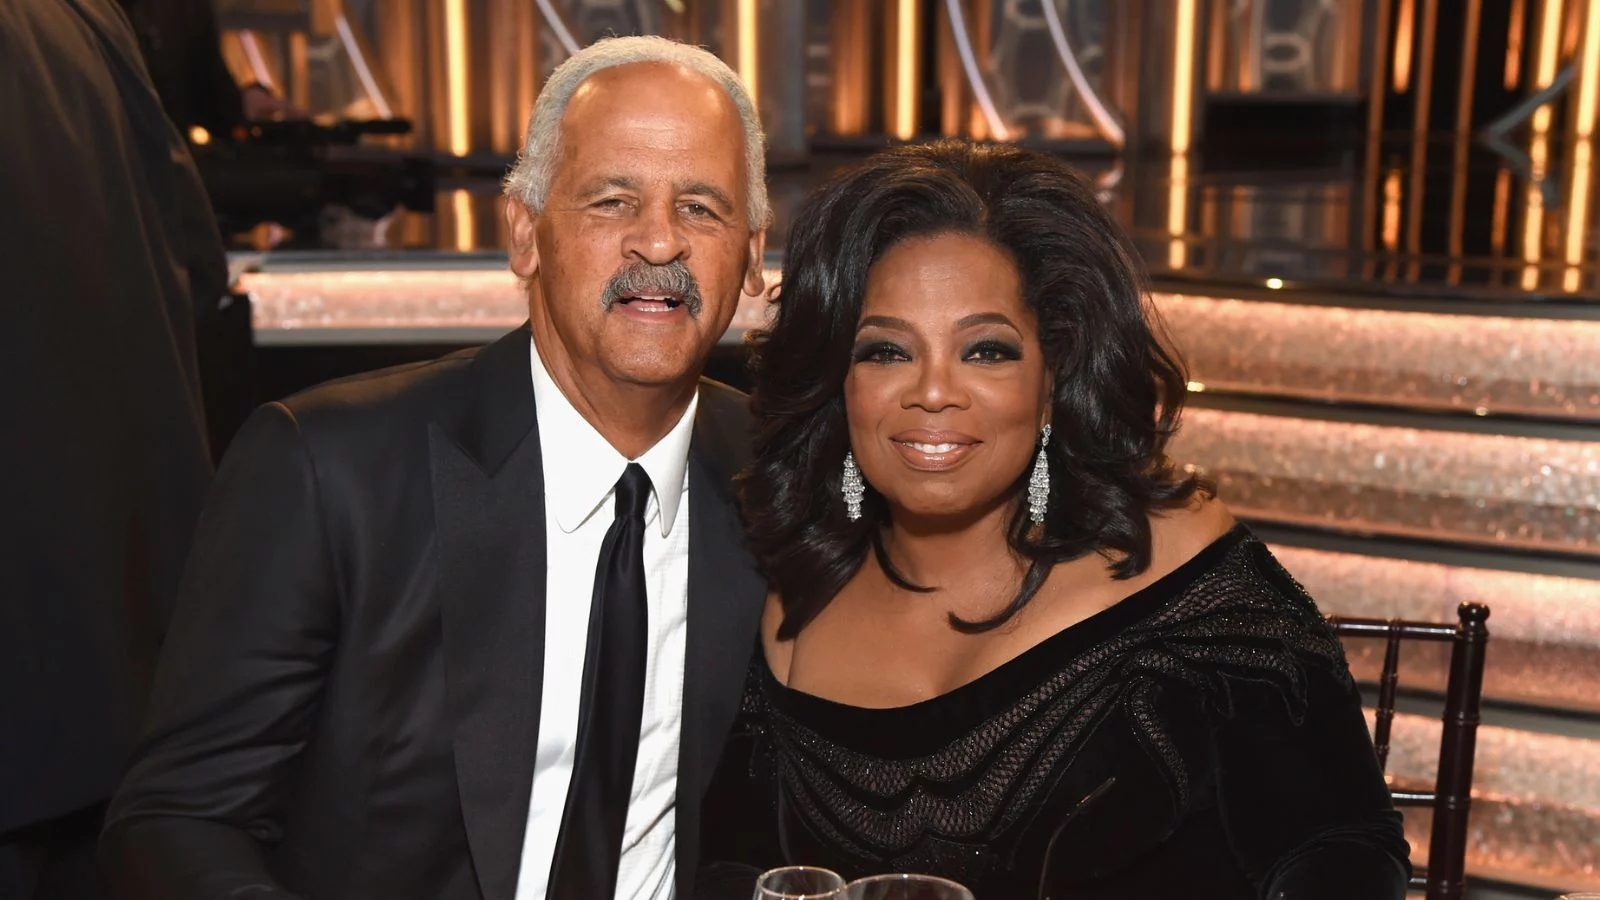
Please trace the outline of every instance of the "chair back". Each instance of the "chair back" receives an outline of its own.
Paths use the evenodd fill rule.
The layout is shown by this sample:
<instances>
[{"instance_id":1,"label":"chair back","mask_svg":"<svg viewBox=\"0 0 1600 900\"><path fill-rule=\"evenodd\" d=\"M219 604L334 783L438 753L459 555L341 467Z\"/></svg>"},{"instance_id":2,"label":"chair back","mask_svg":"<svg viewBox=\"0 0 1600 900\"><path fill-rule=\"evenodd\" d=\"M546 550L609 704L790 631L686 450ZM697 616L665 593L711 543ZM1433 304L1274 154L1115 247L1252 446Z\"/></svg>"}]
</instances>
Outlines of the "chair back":
<instances>
[{"instance_id":1,"label":"chair back","mask_svg":"<svg viewBox=\"0 0 1600 900\"><path fill-rule=\"evenodd\" d=\"M1423 892L1428 900L1461 900L1465 887L1465 861L1476 737L1482 698L1482 680L1488 636L1489 607L1465 602L1458 609L1458 621L1453 624L1329 616L1330 623L1340 638L1378 638L1387 642L1380 676L1373 738L1380 765L1387 771L1391 729L1394 718L1401 642L1410 639L1451 643L1436 784L1433 791L1392 791L1396 807L1433 807L1427 868L1416 868L1410 889Z\"/></svg>"}]
</instances>

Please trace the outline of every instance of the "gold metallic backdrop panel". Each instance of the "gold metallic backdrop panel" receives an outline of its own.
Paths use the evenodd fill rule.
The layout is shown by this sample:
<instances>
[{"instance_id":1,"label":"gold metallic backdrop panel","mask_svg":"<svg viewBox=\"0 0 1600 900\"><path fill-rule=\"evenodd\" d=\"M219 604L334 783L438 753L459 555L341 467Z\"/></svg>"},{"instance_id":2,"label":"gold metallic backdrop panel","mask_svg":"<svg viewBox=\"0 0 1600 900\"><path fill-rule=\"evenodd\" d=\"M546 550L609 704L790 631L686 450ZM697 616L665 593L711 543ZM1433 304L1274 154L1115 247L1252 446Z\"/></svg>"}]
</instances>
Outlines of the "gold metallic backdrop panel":
<instances>
[{"instance_id":1,"label":"gold metallic backdrop panel","mask_svg":"<svg viewBox=\"0 0 1600 900\"><path fill-rule=\"evenodd\" d=\"M774 150L791 148L799 131L803 93L800 89L803 35L795 34L798 6L765 0L314 0L314 7L337 11L346 3L365 12L349 19L351 45L370 45L378 80L393 85L384 93L392 99L393 114L415 121L414 146L462 155L507 154L518 149L529 113L543 80L568 54L568 43L581 47L610 34L658 34L706 46L739 70L757 94ZM272 3L276 0L231 0L240 5ZM312 71L311 81L331 77Z\"/></svg>"},{"instance_id":2,"label":"gold metallic backdrop panel","mask_svg":"<svg viewBox=\"0 0 1600 900\"><path fill-rule=\"evenodd\" d=\"M1156 303L1190 368L1193 380L1206 386L1254 394L1351 401L1429 409L1519 414L1600 421L1600 321L1558 321L1530 318L1442 315L1220 299L1176 294L1157 294Z\"/></svg>"},{"instance_id":3,"label":"gold metallic backdrop panel","mask_svg":"<svg viewBox=\"0 0 1600 900\"><path fill-rule=\"evenodd\" d=\"M1600 581L1438 564L1274 545L1273 552L1317 600L1324 613L1358 617L1453 622L1459 603L1480 603L1492 609L1490 659L1483 688L1488 698L1570 710L1600 711ZM1442 691L1445 683L1449 645L1408 641L1402 649L1400 685ZM1375 683L1381 670L1384 648L1382 639L1345 639L1351 665L1358 679Z\"/></svg>"},{"instance_id":4,"label":"gold metallic backdrop panel","mask_svg":"<svg viewBox=\"0 0 1600 900\"><path fill-rule=\"evenodd\" d=\"M1206 80L1209 91L1227 93L1270 93L1355 94L1359 89L1359 56L1363 23L1363 4L1334 0L1236 0L1232 3L1211 3L1205 36L1208 53Z\"/></svg>"},{"instance_id":5,"label":"gold metallic backdrop panel","mask_svg":"<svg viewBox=\"0 0 1600 900\"><path fill-rule=\"evenodd\" d=\"M939 117L941 134L949 136L964 135L979 139L989 138L988 128L962 64L950 16L944 12L936 17L937 50L936 57L941 106ZM988 0L961 0L964 22L986 22ZM979 37L975 42L974 50L979 52L986 42Z\"/></svg>"},{"instance_id":6,"label":"gold metallic backdrop panel","mask_svg":"<svg viewBox=\"0 0 1600 900\"><path fill-rule=\"evenodd\" d=\"M1580 887L1600 889L1600 741L1483 725L1478 731L1472 809L1469 821L1468 868L1474 874L1565 890ZM1398 714L1393 727L1389 771L1398 787L1431 787L1436 773L1441 724L1437 718ZM1422 809L1404 810L1414 862L1426 862L1430 813Z\"/></svg>"},{"instance_id":7,"label":"gold metallic backdrop panel","mask_svg":"<svg viewBox=\"0 0 1600 900\"><path fill-rule=\"evenodd\" d=\"M410 329L419 333L418 340L428 340L427 329L454 332L503 332L516 327L527 318L527 301L512 273L502 268L459 268L403 270L366 270L248 273L240 277L239 289L250 296L257 341L264 344L284 343L320 332L396 331ZM745 296L735 317L729 335L736 341L746 330L764 324L767 306L765 297ZM769 288L777 282L778 270L767 270Z\"/></svg>"},{"instance_id":8,"label":"gold metallic backdrop panel","mask_svg":"<svg viewBox=\"0 0 1600 900\"><path fill-rule=\"evenodd\" d=\"M541 83L541 63L545 55L539 44L534 5L526 0L490 0L486 5L488 26L486 62L487 66L489 133L488 148L499 153L515 152L521 147L524 131Z\"/></svg>"},{"instance_id":9,"label":"gold metallic backdrop panel","mask_svg":"<svg viewBox=\"0 0 1600 900\"><path fill-rule=\"evenodd\" d=\"M1600 443L1438 431L1270 416L1191 407L1172 449L1173 458L1216 480L1221 498L1242 515L1273 521L1372 533L1565 552L1600 558Z\"/></svg>"},{"instance_id":10,"label":"gold metallic backdrop panel","mask_svg":"<svg viewBox=\"0 0 1600 900\"><path fill-rule=\"evenodd\" d=\"M458 269L408 271L376 270L252 273L240 277L239 289L251 297L254 327L260 337L275 332L335 329L515 328L527 315L527 302L510 270Z\"/></svg>"},{"instance_id":11,"label":"gold metallic backdrop panel","mask_svg":"<svg viewBox=\"0 0 1600 900\"><path fill-rule=\"evenodd\" d=\"M946 110L943 118L946 133L981 138L1064 140L1106 139L1120 147L1125 103L1136 86L1117 81L1115 69L1134 42L1124 4L1102 0L1041 0L1037 3L996 0L963 0L958 4L992 113L1003 134L990 124L957 61L947 58L957 50L953 43L941 42L941 83L947 95L958 90L968 110ZM1096 118L1097 105L1116 126L1114 139ZM941 4L941 27L948 33L951 24L947 4ZM1077 84L1070 64L1083 79Z\"/></svg>"},{"instance_id":12,"label":"gold metallic backdrop panel","mask_svg":"<svg viewBox=\"0 0 1600 900\"><path fill-rule=\"evenodd\" d=\"M861 135L871 127L873 104L871 88L872 74L874 19L872 5L865 3L835 3L830 5L829 88L831 103L829 118L823 125L823 130L841 136Z\"/></svg>"}]
</instances>

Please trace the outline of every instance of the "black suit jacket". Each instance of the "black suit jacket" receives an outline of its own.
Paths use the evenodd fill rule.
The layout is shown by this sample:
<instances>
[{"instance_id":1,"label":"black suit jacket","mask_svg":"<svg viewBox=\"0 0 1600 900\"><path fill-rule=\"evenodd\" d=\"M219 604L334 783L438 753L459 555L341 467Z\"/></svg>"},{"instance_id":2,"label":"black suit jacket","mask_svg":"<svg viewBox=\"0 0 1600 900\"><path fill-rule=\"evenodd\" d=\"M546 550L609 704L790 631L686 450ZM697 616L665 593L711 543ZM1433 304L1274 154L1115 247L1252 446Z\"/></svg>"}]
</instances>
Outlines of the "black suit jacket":
<instances>
[{"instance_id":1,"label":"black suit jacket","mask_svg":"<svg viewBox=\"0 0 1600 900\"><path fill-rule=\"evenodd\" d=\"M106 801L115 787L133 743L158 648L211 476L195 360L196 305L214 305L225 289L226 263L208 202L183 144L163 114L128 24L111 0L0 0L0 412L0 777L0 835Z\"/></svg>"},{"instance_id":2,"label":"black suit jacket","mask_svg":"<svg viewBox=\"0 0 1600 900\"><path fill-rule=\"evenodd\" d=\"M258 411L240 432L223 465L202 522L158 675L145 737L111 811L100 853L117 895L148 900L297 896L346 900L513 900L532 783L541 696L546 569L542 470L526 326L478 352L343 380ZM690 451L688 628L677 808L678 888L687 897L697 858L700 801L737 709L765 590L744 550L730 483L746 454L748 417L742 394L704 381Z\"/></svg>"}]
</instances>

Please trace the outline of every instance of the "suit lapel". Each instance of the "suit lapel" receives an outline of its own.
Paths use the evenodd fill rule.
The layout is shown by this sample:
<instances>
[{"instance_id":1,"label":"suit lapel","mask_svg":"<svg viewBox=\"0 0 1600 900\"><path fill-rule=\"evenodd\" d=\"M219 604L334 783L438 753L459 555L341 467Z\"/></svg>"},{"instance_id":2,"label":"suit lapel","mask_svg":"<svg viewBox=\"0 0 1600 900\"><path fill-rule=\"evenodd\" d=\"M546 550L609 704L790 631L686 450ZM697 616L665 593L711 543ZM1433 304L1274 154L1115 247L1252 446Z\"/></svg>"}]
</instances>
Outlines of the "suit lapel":
<instances>
[{"instance_id":1,"label":"suit lapel","mask_svg":"<svg viewBox=\"0 0 1600 900\"><path fill-rule=\"evenodd\" d=\"M467 836L480 889L486 900L512 900L516 886L535 762L542 685L547 561L542 466L531 381L529 334L525 326L481 351L472 363L470 395L462 400L460 418L434 423L429 431L433 492L441 567L437 590L442 622L444 660L458 784Z\"/></svg>"},{"instance_id":2,"label":"suit lapel","mask_svg":"<svg viewBox=\"0 0 1600 900\"><path fill-rule=\"evenodd\" d=\"M678 896L689 896L698 855L701 800L740 705L746 675L755 646L766 587L746 549L734 498L733 478L748 456L748 413L729 406L742 405L742 397L721 386L703 383L690 458L690 545L686 653L677 800Z\"/></svg>"}]
</instances>

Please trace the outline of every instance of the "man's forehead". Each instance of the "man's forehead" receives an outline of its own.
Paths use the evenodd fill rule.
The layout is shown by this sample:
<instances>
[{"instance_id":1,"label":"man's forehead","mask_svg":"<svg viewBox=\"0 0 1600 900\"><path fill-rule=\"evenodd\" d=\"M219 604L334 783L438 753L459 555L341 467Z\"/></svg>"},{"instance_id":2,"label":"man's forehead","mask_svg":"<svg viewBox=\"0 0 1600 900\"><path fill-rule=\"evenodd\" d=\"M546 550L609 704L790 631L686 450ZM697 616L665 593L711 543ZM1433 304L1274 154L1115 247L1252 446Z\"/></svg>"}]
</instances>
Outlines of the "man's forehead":
<instances>
[{"instance_id":1,"label":"man's forehead","mask_svg":"<svg viewBox=\"0 0 1600 900\"><path fill-rule=\"evenodd\" d=\"M589 75L575 90L568 103L566 113L600 102L633 100L642 96L675 97L694 101L697 107L707 99L720 99L718 106L731 104L731 100L715 80L680 63L660 60L644 60L608 67Z\"/></svg>"},{"instance_id":2,"label":"man's forehead","mask_svg":"<svg viewBox=\"0 0 1600 900\"><path fill-rule=\"evenodd\" d=\"M563 115L558 157L564 163L584 161L599 162L614 155L605 150L658 145L680 145L684 158L670 161L689 166L711 164L725 156L739 157L730 161L743 167L744 126L736 108L722 87L700 74L671 63L670 67L693 79L657 78L610 82L596 82L612 71L630 69L646 71L656 63L633 63L600 72L584 82Z\"/></svg>"}]
</instances>

